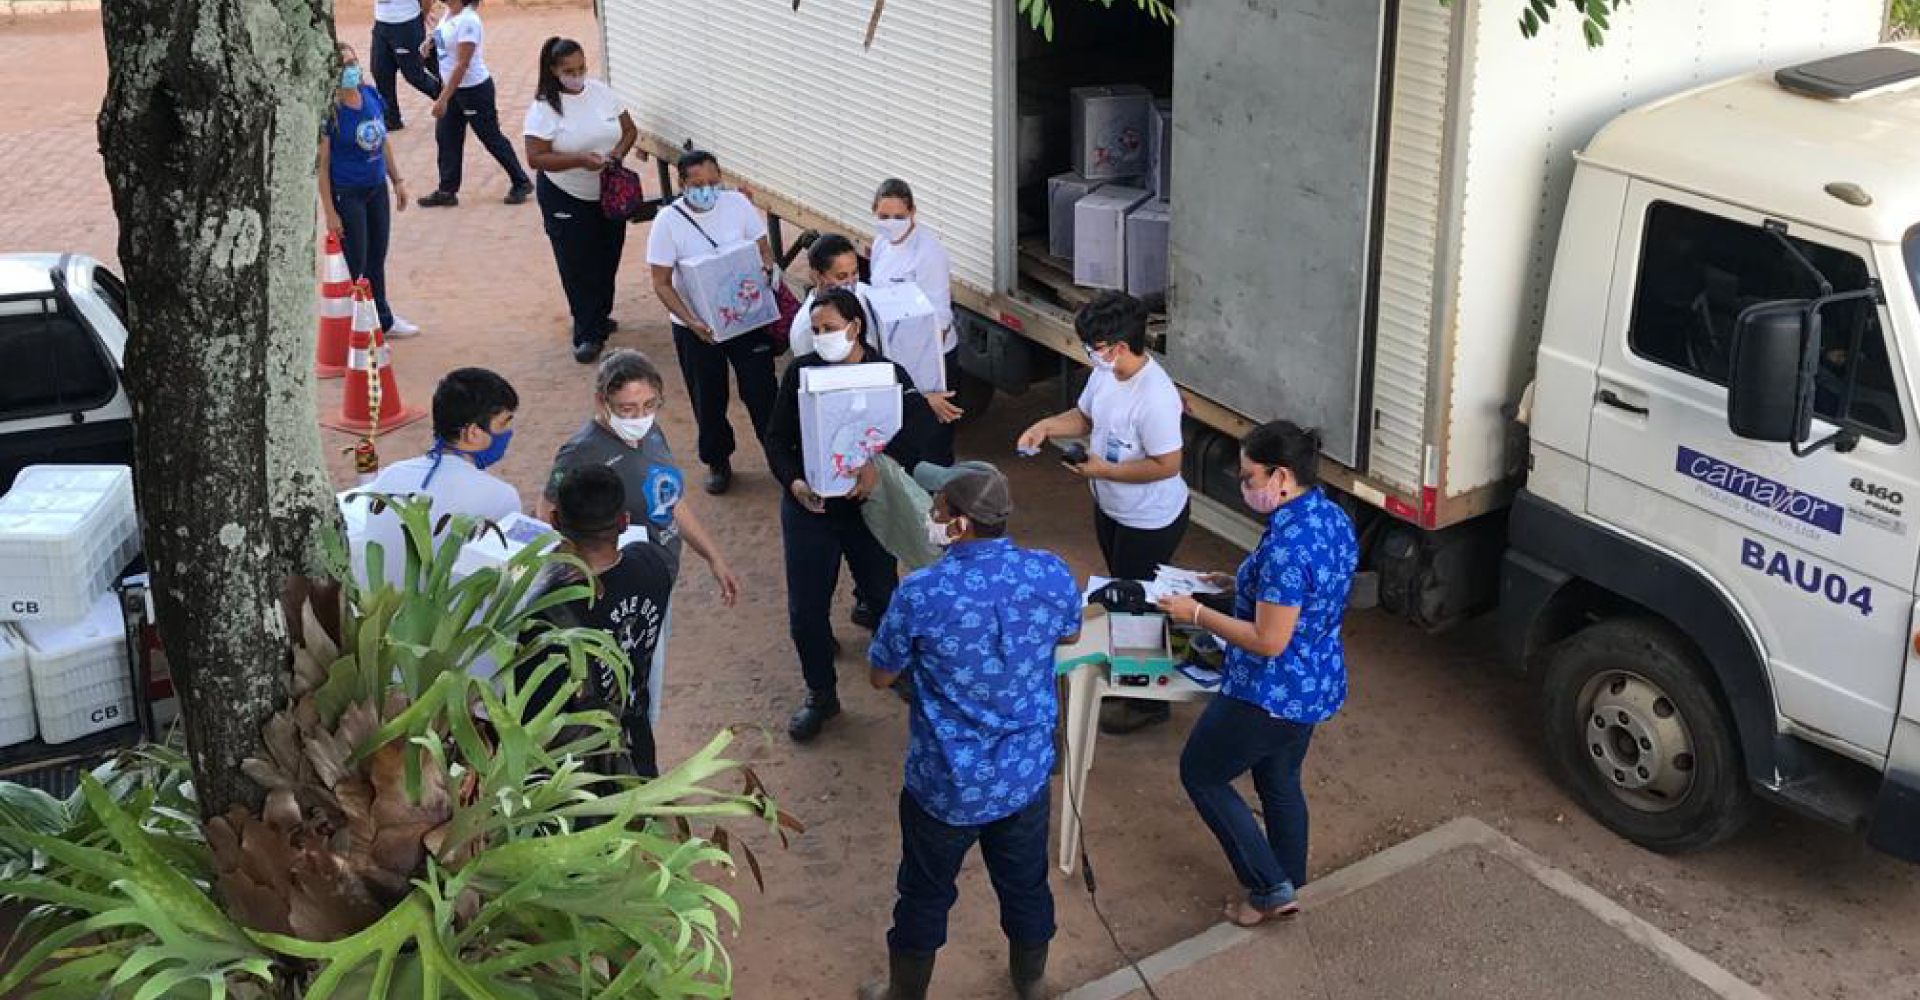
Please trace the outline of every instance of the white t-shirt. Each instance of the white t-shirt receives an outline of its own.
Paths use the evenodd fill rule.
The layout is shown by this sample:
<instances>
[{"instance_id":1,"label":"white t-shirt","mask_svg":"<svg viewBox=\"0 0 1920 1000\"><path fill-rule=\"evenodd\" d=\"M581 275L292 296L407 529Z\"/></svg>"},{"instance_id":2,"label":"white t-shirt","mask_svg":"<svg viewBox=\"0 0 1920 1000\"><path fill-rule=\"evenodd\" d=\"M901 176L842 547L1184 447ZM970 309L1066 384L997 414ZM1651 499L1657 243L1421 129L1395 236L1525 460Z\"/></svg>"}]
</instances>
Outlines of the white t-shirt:
<instances>
[{"instance_id":1,"label":"white t-shirt","mask_svg":"<svg viewBox=\"0 0 1920 1000\"><path fill-rule=\"evenodd\" d=\"M421 16L423 10L419 0L375 0L374 7L375 20L384 23L405 23Z\"/></svg>"},{"instance_id":2,"label":"white t-shirt","mask_svg":"<svg viewBox=\"0 0 1920 1000\"><path fill-rule=\"evenodd\" d=\"M742 193L723 190L714 208L704 213L695 211L681 200L661 208L651 227L647 247L647 263L651 266L677 266L672 286L685 295L677 267L680 262L709 255L718 247L764 238L768 232L764 216ZM675 314L672 319L683 326L690 325L688 320Z\"/></svg>"},{"instance_id":3,"label":"white t-shirt","mask_svg":"<svg viewBox=\"0 0 1920 1000\"><path fill-rule=\"evenodd\" d=\"M434 41L440 76L443 81L450 79L457 60L459 44L471 43L475 46L473 55L459 85L463 88L479 85L491 79L483 59L484 28L476 8L470 6L459 13L442 19L434 29Z\"/></svg>"},{"instance_id":4,"label":"white t-shirt","mask_svg":"<svg viewBox=\"0 0 1920 1000\"><path fill-rule=\"evenodd\" d=\"M425 455L395 463L382 470L371 483L359 488L357 492L430 496L433 521L450 514L474 515L497 520L522 510L518 493L510 484L478 468L461 456L449 454L440 459L438 468L427 482L429 471L434 469L435 457ZM363 537L351 539L354 578L364 586L368 579L365 562L367 541L378 542L382 547L384 580L398 586L405 572L405 534L399 518L390 510L367 516Z\"/></svg>"},{"instance_id":5,"label":"white t-shirt","mask_svg":"<svg viewBox=\"0 0 1920 1000\"><path fill-rule=\"evenodd\" d=\"M809 291L790 327L789 337L792 356L796 358L813 352L813 329L811 312L816 300L815 292ZM878 344L874 330L873 309L867 297L871 287L863 282L857 282L853 290L867 313L861 320L864 332L862 339L877 349Z\"/></svg>"},{"instance_id":6,"label":"white t-shirt","mask_svg":"<svg viewBox=\"0 0 1920 1000\"><path fill-rule=\"evenodd\" d=\"M1181 427L1183 403L1173 382L1157 362L1150 357L1143 368L1131 378L1121 382L1113 373L1095 369L1078 401L1078 408L1090 418L1093 429L1087 450L1110 463L1122 463L1179 451L1183 446ZM1161 529L1172 523L1188 504L1188 487L1179 473L1152 483L1132 484L1096 480L1091 483L1098 508L1123 526L1145 530Z\"/></svg>"},{"instance_id":7,"label":"white t-shirt","mask_svg":"<svg viewBox=\"0 0 1920 1000\"><path fill-rule=\"evenodd\" d=\"M873 283L878 286L896 282L912 282L918 285L934 307L942 333L942 351L951 352L957 348L957 334L954 329L951 298L951 274L949 257L936 236L922 223L916 221L911 232L902 244L897 245L880 238L874 243L870 269Z\"/></svg>"},{"instance_id":8,"label":"white t-shirt","mask_svg":"<svg viewBox=\"0 0 1920 1000\"><path fill-rule=\"evenodd\" d=\"M622 132L620 118L626 108L618 95L602 81L588 78L580 94L560 93L562 112L556 112L548 102L536 98L529 107L523 129L524 135L550 141L555 152L568 154L593 153L609 154L618 143ZM541 171L561 190L578 199L596 201L600 198L601 176L599 172L576 168L559 171Z\"/></svg>"}]
</instances>

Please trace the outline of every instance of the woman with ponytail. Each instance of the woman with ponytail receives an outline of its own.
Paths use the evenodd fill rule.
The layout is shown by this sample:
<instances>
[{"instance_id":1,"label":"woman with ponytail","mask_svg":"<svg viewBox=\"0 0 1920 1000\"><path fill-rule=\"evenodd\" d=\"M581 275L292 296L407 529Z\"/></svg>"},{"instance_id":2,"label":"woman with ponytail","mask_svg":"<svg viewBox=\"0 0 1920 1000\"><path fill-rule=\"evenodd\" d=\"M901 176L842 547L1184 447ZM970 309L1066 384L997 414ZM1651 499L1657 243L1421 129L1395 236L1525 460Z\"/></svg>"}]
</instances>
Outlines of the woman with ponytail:
<instances>
[{"instance_id":1,"label":"woman with ponytail","mask_svg":"<svg viewBox=\"0 0 1920 1000\"><path fill-rule=\"evenodd\" d=\"M1338 712L1347 694L1347 675L1340 632L1359 553L1349 516L1318 486L1319 436L1284 420L1255 427L1241 442L1239 479L1244 502L1268 521L1262 539L1234 577L1217 576L1216 583L1232 586L1232 614L1221 613L1188 597L1167 597L1159 602L1172 621L1210 631L1227 646L1223 685L1192 730L1180 761L1181 780L1202 819L1218 839L1246 895L1227 902L1224 917L1245 928L1298 913L1295 891L1307 880L1308 813L1299 775L1314 728ZM1249 770L1263 807L1265 831L1230 783Z\"/></svg>"},{"instance_id":2,"label":"woman with ponytail","mask_svg":"<svg viewBox=\"0 0 1920 1000\"><path fill-rule=\"evenodd\" d=\"M626 220L608 218L600 206L602 171L622 161L638 139L637 128L617 95L602 81L589 77L582 46L570 38L550 37L541 48L535 98L526 115L523 133L528 163L537 171L536 195L572 318L572 340L575 359L583 364L596 361L616 324L611 318L617 274L625 243Z\"/></svg>"}]
</instances>

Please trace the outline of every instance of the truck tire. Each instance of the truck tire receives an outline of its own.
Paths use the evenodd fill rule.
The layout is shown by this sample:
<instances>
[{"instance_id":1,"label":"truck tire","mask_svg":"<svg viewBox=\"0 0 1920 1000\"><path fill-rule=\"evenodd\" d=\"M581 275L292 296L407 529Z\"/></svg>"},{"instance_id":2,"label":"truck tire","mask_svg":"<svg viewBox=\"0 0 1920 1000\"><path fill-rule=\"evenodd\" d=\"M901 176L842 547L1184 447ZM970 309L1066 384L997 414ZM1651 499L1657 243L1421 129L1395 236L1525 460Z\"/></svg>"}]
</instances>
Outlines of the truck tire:
<instances>
[{"instance_id":1,"label":"truck tire","mask_svg":"<svg viewBox=\"0 0 1920 1000\"><path fill-rule=\"evenodd\" d=\"M1660 854L1701 850L1733 835L1751 818L1752 802L1739 750L1728 717L1709 682L1705 666L1687 642L1667 624L1652 619L1618 619L1594 624L1559 644L1551 653L1542 680L1541 703L1549 754L1559 778L1589 812L1612 831Z\"/></svg>"},{"instance_id":2,"label":"truck tire","mask_svg":"<svg viewBox=\"0 0 1920 1000\"><path fill-rule=\"evenodd\" d=\"M964 414L956 422L956 428L963 428L984 416L988 412L997 390L992 382L957 366L957 380L951 387L954 391L952 402L963 410Z\"/></svg>"}]
</instances>

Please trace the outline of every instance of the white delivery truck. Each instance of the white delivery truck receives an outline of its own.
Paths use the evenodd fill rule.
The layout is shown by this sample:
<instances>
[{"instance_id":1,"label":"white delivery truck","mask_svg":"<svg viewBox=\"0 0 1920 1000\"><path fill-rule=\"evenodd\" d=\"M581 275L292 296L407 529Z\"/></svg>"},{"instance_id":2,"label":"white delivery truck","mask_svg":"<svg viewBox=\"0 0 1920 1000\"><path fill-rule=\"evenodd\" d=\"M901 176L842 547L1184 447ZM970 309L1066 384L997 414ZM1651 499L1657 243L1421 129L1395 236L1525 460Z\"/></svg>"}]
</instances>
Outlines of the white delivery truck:
<instances>
[{"instance_id":1,"label":"white delivery truck","mask_svg":"<svg viewBox=\"0 0 1920 1000\"><path fill-rule=\"evenodd\" d=\"M1875 47L1886 24L1883 0L1672 0L1625 10L1598 51L1562 26L1523 39L1508 0L1210 0L1180 5L1177 29L1075 0L1055 0L1055 44L1017 24L1012 0L892 4L864 50L865 3L687 5L676 0L624 0L604 5L609 72L657 154L691 141L714 151L778 219L861 235L878 180L904 176L951 254L965 369L1012 392L1080 357L1070 313L1086 295L1048 252L1045 179L1061 168L1070 87L1139 84L1172 101L1170 288L1160 350L1191 404L1187 467L1202 524L1241 537L1232 439L1253 422L1283 416L1324 430L1326 479L1350 501L1385 608L1432 628L1497 604L1516 664L1539 675L1550 758L1585 805L1613 829L1658 851L1702 848L1739 828L1754 793L1862 829L1880 849L1920 860L1920 422L1920 89L1920 49Z\"/></svg>"}]
</instances>

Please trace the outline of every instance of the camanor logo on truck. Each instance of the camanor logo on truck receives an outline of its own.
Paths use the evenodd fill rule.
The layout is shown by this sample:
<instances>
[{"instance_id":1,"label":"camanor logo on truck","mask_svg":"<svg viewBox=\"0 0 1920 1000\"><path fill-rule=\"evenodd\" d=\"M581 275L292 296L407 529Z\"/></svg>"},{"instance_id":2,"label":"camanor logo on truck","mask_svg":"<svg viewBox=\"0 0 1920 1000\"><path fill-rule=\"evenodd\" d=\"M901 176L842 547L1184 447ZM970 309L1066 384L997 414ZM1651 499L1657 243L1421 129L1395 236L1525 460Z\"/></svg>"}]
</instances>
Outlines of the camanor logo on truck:
<instances>
[{"instance_id":1,"label":"camanor logo on truck","mask_svg":"<svg viewBox=\"0 0 1920 1000\"><path fill-rule=\"evenodd\" d=\"M1703 494L1718 501L1729 497L1742 501L1748 509L1758 508L1782 526L1818 538L1806 529L1811 528L1833 535L1842 534L1846 511L1844 507L1723 460L1680 446L1677 453L1676 471L1708 488Z\"/></svg>"},{"instance_id":2,"label":"camanor logo on truck","mask_svg":"<svg viewBox=\"0 0 1920 1000\"><path fill-rule=\"evenodd\" d=\"M1742 540L1741 561L1743 566L1796 587L1808 594L1819 596L1838 606L1852 606L1865 618L1873 613L1873 595L1871 586L1855 587L1840 573L1810 560L1778 550L1769 550L1764 543L1749 538Z\"/></svg>"}]
</instances>

